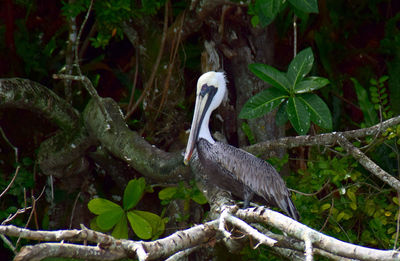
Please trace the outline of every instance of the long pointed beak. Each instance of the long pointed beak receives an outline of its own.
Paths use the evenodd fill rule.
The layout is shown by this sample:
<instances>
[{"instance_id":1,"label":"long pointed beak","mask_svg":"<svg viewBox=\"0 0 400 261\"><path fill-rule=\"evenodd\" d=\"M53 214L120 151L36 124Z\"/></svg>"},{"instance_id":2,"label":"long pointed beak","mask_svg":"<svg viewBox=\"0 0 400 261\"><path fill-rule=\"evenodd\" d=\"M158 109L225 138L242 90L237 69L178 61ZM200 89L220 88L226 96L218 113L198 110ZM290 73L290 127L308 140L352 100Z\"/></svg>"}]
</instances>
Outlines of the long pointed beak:
<instances>
[{"instance_id":1,"label":"long pointed beak","mask_svg":"<svg viewBox=\"0 0 400 261\"><path fill-rule=\"evenodd\" d=\"M200 95L197 95L194 113L190 132L188 141L184 158L184 165L188 165L189 162L194 150L195 145L197 141L202 123L204 118L205 112L207 111L210 102L206 102L211 98L208 94L204 96Z\"/></svg>"}]
</instances>

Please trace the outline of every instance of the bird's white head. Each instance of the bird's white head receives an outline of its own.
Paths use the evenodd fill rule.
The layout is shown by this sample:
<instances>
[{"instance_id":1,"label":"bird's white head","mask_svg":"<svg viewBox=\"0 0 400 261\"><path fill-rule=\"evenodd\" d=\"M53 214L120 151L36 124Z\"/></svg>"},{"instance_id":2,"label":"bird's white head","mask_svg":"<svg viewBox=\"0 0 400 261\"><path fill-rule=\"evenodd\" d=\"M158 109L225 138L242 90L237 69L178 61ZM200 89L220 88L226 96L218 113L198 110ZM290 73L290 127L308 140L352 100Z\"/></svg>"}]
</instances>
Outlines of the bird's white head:
<instances>
[{"instance_id":1,"label":"bird's white head","mask_svg":"<svg viewBox=\"0 0 400 261\"><path fill-rule=\"evenodd\" d=\"M225 96L226 92L226 80L223 72L218 72L210 71L200 76L197 83L197 92L195 108L191 129L185 154L184 163L188 164L194 149L195 144L199 138L203 138L211 143L215 143L210 133L208 125L211 114L221 103Z\"/></svg>"}]
</instances>

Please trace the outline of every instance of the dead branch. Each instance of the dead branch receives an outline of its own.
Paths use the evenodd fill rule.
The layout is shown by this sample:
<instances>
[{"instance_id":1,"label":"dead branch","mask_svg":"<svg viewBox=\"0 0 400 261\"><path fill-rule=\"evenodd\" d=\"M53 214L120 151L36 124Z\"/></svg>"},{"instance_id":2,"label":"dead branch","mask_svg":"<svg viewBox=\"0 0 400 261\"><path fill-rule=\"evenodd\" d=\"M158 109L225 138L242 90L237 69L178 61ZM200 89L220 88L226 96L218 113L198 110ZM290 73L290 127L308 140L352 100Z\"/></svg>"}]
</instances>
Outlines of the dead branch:
<instances>
[{"instance_id":1,"label":"dead branch","mask_svg":"<svg viewBox=\"0 0 400 261\"><path fill-rule=\"evenodd\" d=\"M309 135L290 137L286 137L273 140L265 141L243 148L249 152L255 155L263 155L267 154L269 150L276 148L284 148L288 149L296 147L307 146L327 146L335 144L337 141L337 135L339 134L343 135L346 139L350 139L361 138L368 136L375 135L380 132L384 132L388 128L400 124L400 116L397 116L375 125L371 127L348 131L340 132L325 133L317 135Z\"/></svg>"},{"instance_id":2,"label":"dead branch","mask_svg":"<svg viewBox=\"0 0 400 261\"><path fill-rule=\"evenodd\" d=\"M370 159L362 152L356 147L351 144L342 134L338 133L337 136L338 143L345 149L362 165L370 172L395 189L399 192L400 192L400 181L393 176L388 173L381 168L374 162Z\"/></svg>"},{"instance_id":3,"label":"dead branch","mask_svg":"<svg viewBox=\"0 0 400 261\"><path fill-rule=\"evenodd\" d=\"M167 257L184 250L202 246L213 239L226 237L220 231L220 220L218 219L185 230L179 231L165 238L149 242L126 240L118 240L108 235L85 228L81 230L37 231L20 228L12 225L0 226L0 235L19 237L28 239L46 241L64 241L78 242L87 241L97 243L97 246L84 246L79 244L63 243L45 243L23 247L14 260L40 260L46 257L69 257L82 259L105 260L116 260L122 258L132 258L136 256L140 260L152 260ZM364 260L400 260L400 252L392 250L382 250L369 248L344 242L325 235L292 219L272 210L262 207L246 209L238 209L229 207L229 211L225 215L224 219L241 230L244 234L257 241L264 237L273 238L274 242L272 247L303 250L309 261L312 257L313 252L337 259L343 257ZM299 244L285 236L268 233L250 226L248 222L256 222L274 227L305 243ZM229 213L231 211L236 214Z\"/></svg>"},{"instance_id":4,"label":"dead branch","mask_svg":"<svg viewBox=\"0 0 400 261\"><path fill-rule=\"evenodd\" d=\"M369 248L344 242L323 234L286 216L279 213L263 207L256 208L251 208L242 210L238 210L235 214L240 218L248 222L264 223L272 226L300 240L304 240L304 235L306 233L313 247L317 247L337 256L362 260L400 260L400 252L392 250L381 250Z\"/></svg>"}]
</instances>

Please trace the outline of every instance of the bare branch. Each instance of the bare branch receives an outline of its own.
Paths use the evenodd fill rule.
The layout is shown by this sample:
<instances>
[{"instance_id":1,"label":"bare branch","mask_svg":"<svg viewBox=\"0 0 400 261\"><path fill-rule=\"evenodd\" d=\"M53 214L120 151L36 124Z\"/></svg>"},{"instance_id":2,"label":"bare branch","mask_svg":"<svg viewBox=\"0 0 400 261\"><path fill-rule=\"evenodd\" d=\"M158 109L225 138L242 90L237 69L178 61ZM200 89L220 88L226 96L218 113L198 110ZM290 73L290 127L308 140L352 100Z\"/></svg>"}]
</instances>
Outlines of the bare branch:
<instances>
[{"instance_id":1,"label":"bare branch","mask_svg":"<svg viewBox=\"0 0 400 261\"><path fill-rule=\"evenodd\" d=\"M71 244L63 243L43 243L32 246L27 246L23 247L16 257L15 256L14 261L37 260L41 260L48 257L60 257L85 259L96 260L117 260L128 256L122 251L114 250L105 250L100 248L96 246L87 246Z\"/></svg>"},{"instance_id":2,"label":"bare branch","mask_svg":"<svg viewBox=\"0 0 400 261\"><path fill-rule=\"evenodd\" d=\"M400 115L368 128L364 128L360 129L342 132L337 132L327 133L316 135L308 135L292 137L286 137L274 140L265 141L243 148L249 152L256 155L263 155L268 153L268 151L278 147L285 148L291 148L303 146L316 146L331 145L337 143L337 134L342 134L345 138L349 139L366 137L367 136L374 135L379 132L384 132L388 128L395 125L400 124Z\"/></svg>"},{"instance_id":3,"label":"bare branch","mask_svg":"<svg viewBox=\"0 0 400 261\"><path fill-rule=\"evenodd\" d=\"M343 257L364 260L400 260L400 252L392 250L381 250L369 248L348 243L339 240L323 234L304 225L284 215L264 207L260 207L258 208L240 209L234 214L242 219L249 222L258 222L268 224L301 240L303 239L303 235L307 233L314 245L314 246L329 252L332 254Z\"/></svg>"},{"instance_id":4,"label":"bare branch","mask_svg":"<svg viewBox=\"0 0 400 261\"><path fill-rule=\"evenodd\" d=\"M362 165L370 172L395 189L399 192L400 192L400 181L385 171L381 168L374 162L370 159L362 152L357 148L350 143L342 134L338 133L337 136L337 140L340 145L344 148Z\"/></svg>"},{"instance_id":5,"label":"bare branch","mask_svg":"<svg viewBox=\"0 0 400 261\"><path fill-rule=\"evenodd\" d=\"M17 167L13 176L11 180L7 186L4 190L0 195L0 198L10 189L16 178L18 174L20 167L21 166L17 166Z\"/></svg>"}]
</instances>

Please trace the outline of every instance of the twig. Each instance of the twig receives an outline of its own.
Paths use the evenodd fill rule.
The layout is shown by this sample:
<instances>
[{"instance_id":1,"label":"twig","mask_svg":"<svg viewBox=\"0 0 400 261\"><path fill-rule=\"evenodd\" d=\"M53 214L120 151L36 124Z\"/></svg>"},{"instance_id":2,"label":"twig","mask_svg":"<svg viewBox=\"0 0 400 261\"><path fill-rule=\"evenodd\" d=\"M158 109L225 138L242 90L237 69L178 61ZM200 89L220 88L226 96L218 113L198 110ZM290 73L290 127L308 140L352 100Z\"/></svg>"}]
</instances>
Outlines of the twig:
<instances>
[{"instance_id":1,"label":"twig","mask_svg":"<svg viewBox=\"0 0 400 261\"><path fill-rule=\"evenodd\" d=\"M332 212L332 210L334 207L334 198L332 198L331 201L331 205L327 218L326 218L324 223L320 230L319 231L319 232L323 231L323 230L328 223L329 220Z\"/></svg>"},{"instance_id":2,"label":"twig","mask_svg":"<svg viewBox=\"0 0 400 261\"><path fill-rule=\"evenodd\" d=\"M158 117L160 112L165 102L168 92L170 84L171 74L172 76L172 70L174 66L176 57L177 56L181 40L182 30L184 21L185 19L186 14L185 10L183 14L181 17L181 23L179 27L176 32L175 37L177 33L177 37L173 38L176 39L176 41L177 42L173 41L171 49L174 49L171 53L169 62L167 75L165 80L164 87L161 100L154 118L154 122Z\"/></svg>"},{"instance_id":3,"label":"twig","mask_svg":"<svg viewBox=\"0 0 400 261\"><path fill-rule=\"evenodd\" d=\"M232 216L229 212L225 218L228 222L237 227L248 235L255 239L259 242L254 248L256 248L261 244L271 247L273 247L277 242L277 241L261 233L239 218Z\"/></svg>"},{"instance_id":4,"label":"twig","mask_svg":"<svg viewBox=\"0 0 400 261\"><path fill-rule=\"evenodd\" d=\"M139 66L139 47L136 46L136 53L135 70L134 79L131 92L129 103L127 109L127 111L129 111L131 110L134 98L134 94L136 89L138 76ZM130 115L126 115L125 118L126 121Z\"/></svg>"},{"instance_id":5,"label":"twig","mask_svg":"<svg viewBox=\"0 0 400 261\"><path fill-rule=\"evenodd\" d=\"M81 192L79 192L76 197L74 201L73 207L71 213L69 228L71 229L72 228L72 224L75 211L75 210L77 203L78 200L81 194Z\"/></svg>"},{"instance_id":6,"label":"twig","mask_svg":"<svg viewBox=\"0 0 400 261\"><path fill-rule=\"evenodd\" d=\"M344 134L337 134L337 140L340 145L344 148L366 169L399 192L400 192L400 181L385 171L381 168L374 162L370 159L362 152L357 148L350 143L343 135Z\"/></svg>"},{"instance_id":7,"label":"twig","mask_svg":"<svg viewBox=\"0 0 400 261\"><path fill-rule=\"evenodd\" d=\"M10 189L16 178L18 174L20 167L21 166L17 166L17 167L12 179L8 185L5 189L0 195L0 198Z\"/></svg>"},{"instance_id":8,"label":"twig","mask_svg":"<svg viewBox=\"0 0 400 261\"><path fill-rule=\"evenodd\" d=\"M290 192L291 191L295 193L298 194L305 196L313 196L319 194L330 182L330 177L325 183L318 191L311 193L305 193L294 189L288 188Z\"/></svg>"},{"instance_id":9,"label":"twig","mask_svg":"<svg viewBox=\"0 0 400 261\"><path fill-rule=\"evenodd\" d=\"M79 44L82 33L86 23L89 17L93 4L93 0L91 0L90 3L89 7L86 13L86 15L83 21L77 36L75 50L75 65L79 76L82 76L82 74L79 63Z\"/></svg>"},{"instance_id":10,"label":"twig","mask_svg":"<svg viewBox=\"0 0 400 261\"><path fill-rule=\"evenodd\" d=\"M3 138L7 143L14 151L15 157L15 162L17 163L19 162L18 157L18 148L13 145L9 140L5 134L2 128L0 126L0 132Z\"/></svg>"},{"instance_id":11,"label":"twig","mask_svg":"<svg viewBox=\"0 0 400 261\"><path fill-rule=\"evenodd\" d=\"M99 106L100 109L105 118L106 123L108 128L105 130L107 131L111 129L111 123L112 121L110 116L105 108L100 96L99 96L92 83L88 77L83 75L78 76L62 74L53 74L53 78L56 79L68 79L78 81L82 81L86 89L89 93L95 100Z\"/></svg>"},{"instance_id":12,"label":"twig","mask_svg":"<svg viewBox=\"0 0 400 261\"><path fill-rule=\"evenodd\" d=\"M158 55L154 64L149 80L148 80L144 89L141 95L134 105L131 110L127 112L125 118L129 118L133 113L147 94L149 90L153 84L161 59L165 45L167 33L168 25L168 2L169 4L168 0L165 4L164 23L162 37Z\"/></svg>"}]
</instances>

